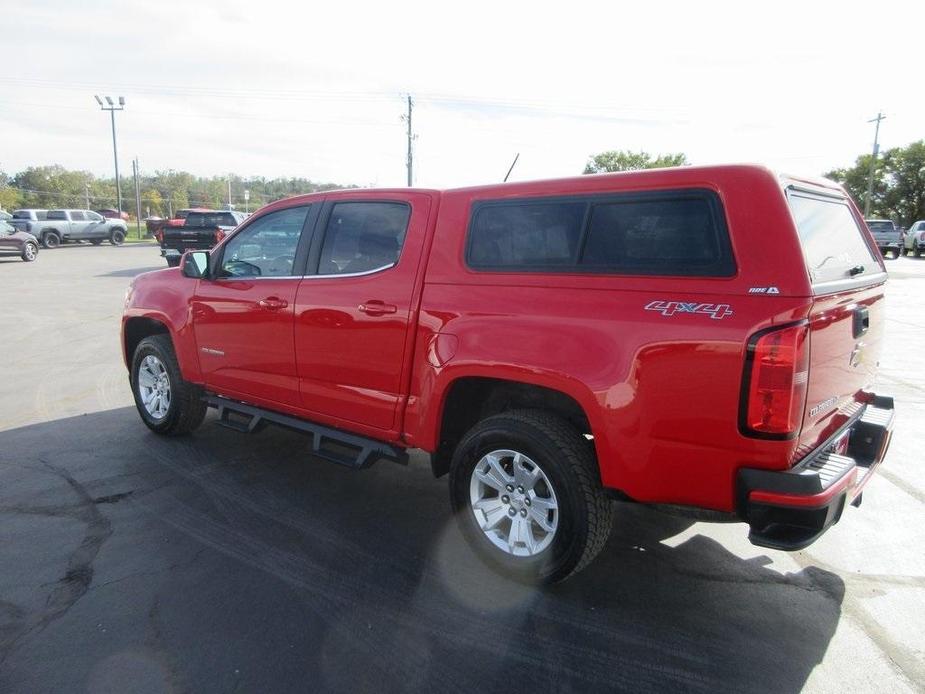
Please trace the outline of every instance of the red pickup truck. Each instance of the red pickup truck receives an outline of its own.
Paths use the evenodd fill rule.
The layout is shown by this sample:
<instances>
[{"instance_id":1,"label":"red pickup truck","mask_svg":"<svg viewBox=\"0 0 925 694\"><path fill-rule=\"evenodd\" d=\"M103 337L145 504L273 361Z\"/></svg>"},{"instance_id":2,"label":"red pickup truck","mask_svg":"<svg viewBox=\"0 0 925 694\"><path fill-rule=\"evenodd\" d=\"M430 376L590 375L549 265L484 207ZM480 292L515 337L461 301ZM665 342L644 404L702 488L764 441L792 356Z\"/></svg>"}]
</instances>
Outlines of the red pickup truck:
<instances>
[{"instance_id":1,"label":"red pickup truck","mask_svg":"<svg viewBox=\"0 0 925 694\"><path fill-rule=\"evenodd\" d=\"M791 550L808 546L861 499L861 491L888 448L893 422L893 399L871 391L883 334L885 268L861 215L842 188L828 181L784 177L757 166L682 168L448 190L350 190L297 197L266 206L212 250L184 253L181 267L139 275L127 292L121 338L139 416L155 432L176 436L197 428L209 406L217 409L220 423L246 433L274 423L310 433L315 455L359 468L384 458L403 462L410 447L429 451L435 476L448 474L452 506L464 534L485 561L516 579L545 583L562 580L590 563L609 537L614 499L664 505L716 520L742 520L756 545Z\"/></svg>"}]
</instances>

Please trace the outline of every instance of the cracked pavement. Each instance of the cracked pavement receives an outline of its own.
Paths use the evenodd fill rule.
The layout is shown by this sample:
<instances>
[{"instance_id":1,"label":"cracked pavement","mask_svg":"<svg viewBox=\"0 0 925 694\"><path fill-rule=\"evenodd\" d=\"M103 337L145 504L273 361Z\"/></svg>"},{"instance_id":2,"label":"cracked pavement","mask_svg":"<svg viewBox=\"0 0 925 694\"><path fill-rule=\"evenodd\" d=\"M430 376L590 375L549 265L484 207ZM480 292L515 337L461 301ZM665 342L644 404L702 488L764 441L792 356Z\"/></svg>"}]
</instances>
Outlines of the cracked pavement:
<instances>
[{"instance_id":1,"label":"cracked pavement","mask_svg":"<svg viewBox=\"0 0 925 694\"><path fill-rule=\"evenodd\" d=\"M789 554L748 545L745 526L697 523L628 504L619 506L614 533L600 558L576 579L547 590L530 589L500 580L475 561L450 521L445 480L433 480L423 455L414 455L408 468L385 463L358 473L310 457L307 438L276 428L249 437L217 427L213 414L193 437L171 441L151 435L134 412L117 338L122 296L129 276L161 265L154 246L78 246L43 252L35 264L0 259L0 291L9 298L28 285L30 301L8 304L0 322L4 345L0 402L0 692L453 691L493 690L772 691L842 692L848 690L925 691L925 471L919 464L925 417L925 259L890 260L889 313L879 390L897 398L897 429L887 462L865 492L864 502L807 551Z\"/></svg>"}]
</instances>

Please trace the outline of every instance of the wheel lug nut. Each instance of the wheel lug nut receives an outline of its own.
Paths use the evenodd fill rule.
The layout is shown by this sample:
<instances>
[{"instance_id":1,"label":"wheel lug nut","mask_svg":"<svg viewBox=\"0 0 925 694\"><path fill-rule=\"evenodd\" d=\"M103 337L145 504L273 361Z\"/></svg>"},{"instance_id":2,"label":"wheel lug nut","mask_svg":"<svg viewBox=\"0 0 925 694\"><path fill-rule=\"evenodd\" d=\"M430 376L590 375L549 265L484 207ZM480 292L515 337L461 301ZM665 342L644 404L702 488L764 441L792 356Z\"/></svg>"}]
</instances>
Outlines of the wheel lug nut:
<instances>
[{"instance_id":1,"label":"wheel lug nut","mask_svg":"<svg viewBox=\"0 0 925 694\"><path fill-rule=\"evenodd\" d=\"M516 515L516 511L512 506L509 510L509 515L513 517L514 516Z\"/></svg>"},{"instance_id":2,"label":"wheel lug nut","mask_svg":"<svg viewBox=\"0 0 925 694\"><path fill-rule=\"evenodd\" d=\"M526 517L527 515L527 511L526 509L522 509L520 512L522 517Z\"/></svg>"},{"instance_id":3,"label":"wheel lug nut","mask_svg":"<svg viewBox=\"0 0 925 694\"><path fill-rule=\"evenodd\" d=\"M504 504L508 504L510 502L510 498L506 495L502 496L502 501Z\"/></svg>"},{"instance_id":4,"label":"wheel lug nut","mask_svg":"<svg viewBox=\"0 0 925 694\"><path fill-rule=\"evenodd\" d=\"M524 493L524 489L522 486L518 486L517 489L518 493L522 494Z\"/></svg>"},{"instance_id":5,"label":"wheel lug nut","mask_svg":"<svg viewBox=\"0 0 925 694\"><path fill-rule=\"evenodd\" d=\"M508 492L513 492L514 490L514 486L512 485L507 485L506 488Z\"/></svg>"},{"instance_id":6,"label":"wheel lug nut","mask_svg":"<svg viewBox=\"0 0 925 694\"><path fill-rule=\"evenodd\" d=\"M524 502L526 506L530 506L531 504L531 500L528 498L527 497L524 501Z\"/></svg>"}]
</instances>

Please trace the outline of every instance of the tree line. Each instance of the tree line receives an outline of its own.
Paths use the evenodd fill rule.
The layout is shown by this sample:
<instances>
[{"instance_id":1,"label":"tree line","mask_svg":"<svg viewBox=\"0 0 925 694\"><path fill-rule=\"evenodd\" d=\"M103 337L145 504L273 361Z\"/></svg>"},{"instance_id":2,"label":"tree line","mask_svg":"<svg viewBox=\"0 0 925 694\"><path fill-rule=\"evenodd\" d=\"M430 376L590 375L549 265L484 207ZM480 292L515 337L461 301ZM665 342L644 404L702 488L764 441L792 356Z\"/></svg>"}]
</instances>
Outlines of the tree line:
<instances>
[{"instance_id":1,"label":"tree line","mask_svg":"<svg viewBox=\"0 0 925 694\"><path fill-rule=\"evenodd\" d=\"M203 177L186 172L170 170L138 175L142 218L149 216L168 217L179 209L193 207L224 209L229 203L229 181L234 209L251 211L270 202L295 195L355 186L316 182L305 178L285 178L243 177L238 175ZM22 208L39 208L114 209L118 206L115 178L98 177L88 171L70 170L58 165L31 167L11 175L0 170L0 208L7 210ZM134 178L130 175L121 177L122 209L134 217L136 208ZM245 191L249 191L249 200L245 202Z\"/></svg>"},{"instance_id":2,"label":"tree line","mask_svg":"<svg viewBox=\"0 0 925 694\"><path fill-rule=\"evenodd\" d=\"M237 210L254 209L270 202L294 195L356 186L317 182L304 178L285 178L243 177L239 175L203 177L171 170L139 175L142 216L170 216L178 209L189 207L223 208L229 203L229 180L231 184L231 202ZM47 208L84 208L99 209L116 207L116 186L113 178L97 177L90 172L69 170L59 165L31 167L10 176L0 170L0 208L7 210L26 207ZM925 139L887 150L877 157L869 216L891 219L907 227L916 221L925 219ZM582 173L589 174L689 165L684 153L672 153L653 156L646 152L612 150L590 156ZM828 171L823 175L842 184L863 210L865 202L872 154L858 156L853 166ZM129 176L121 179L123 209L134 215L135 203L134 180ZM250 191L250 200L245 204L244 190Z\"/></svg>"}]
</instances>

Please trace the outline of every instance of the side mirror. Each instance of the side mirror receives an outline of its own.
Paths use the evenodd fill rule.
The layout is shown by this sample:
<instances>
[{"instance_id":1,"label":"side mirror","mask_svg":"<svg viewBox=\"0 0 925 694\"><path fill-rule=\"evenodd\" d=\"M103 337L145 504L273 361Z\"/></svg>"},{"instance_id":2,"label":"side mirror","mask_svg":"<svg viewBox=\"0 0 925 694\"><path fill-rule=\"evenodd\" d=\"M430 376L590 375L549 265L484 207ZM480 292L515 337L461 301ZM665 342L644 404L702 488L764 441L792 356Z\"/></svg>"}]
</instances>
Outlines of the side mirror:
<instances>
[{"instance_id":1,"label":"side mirror","mask_svg":"<svg viewBox=\"0 0 925 694\"><path fill-rule=\"evenodd\" d=\"M182 260L182 275L189 278L198 279L206 279L210 276L209 269L209 264L210 254L206 251L193 251L184 253Z\"/></svg>"}]
</instances>

